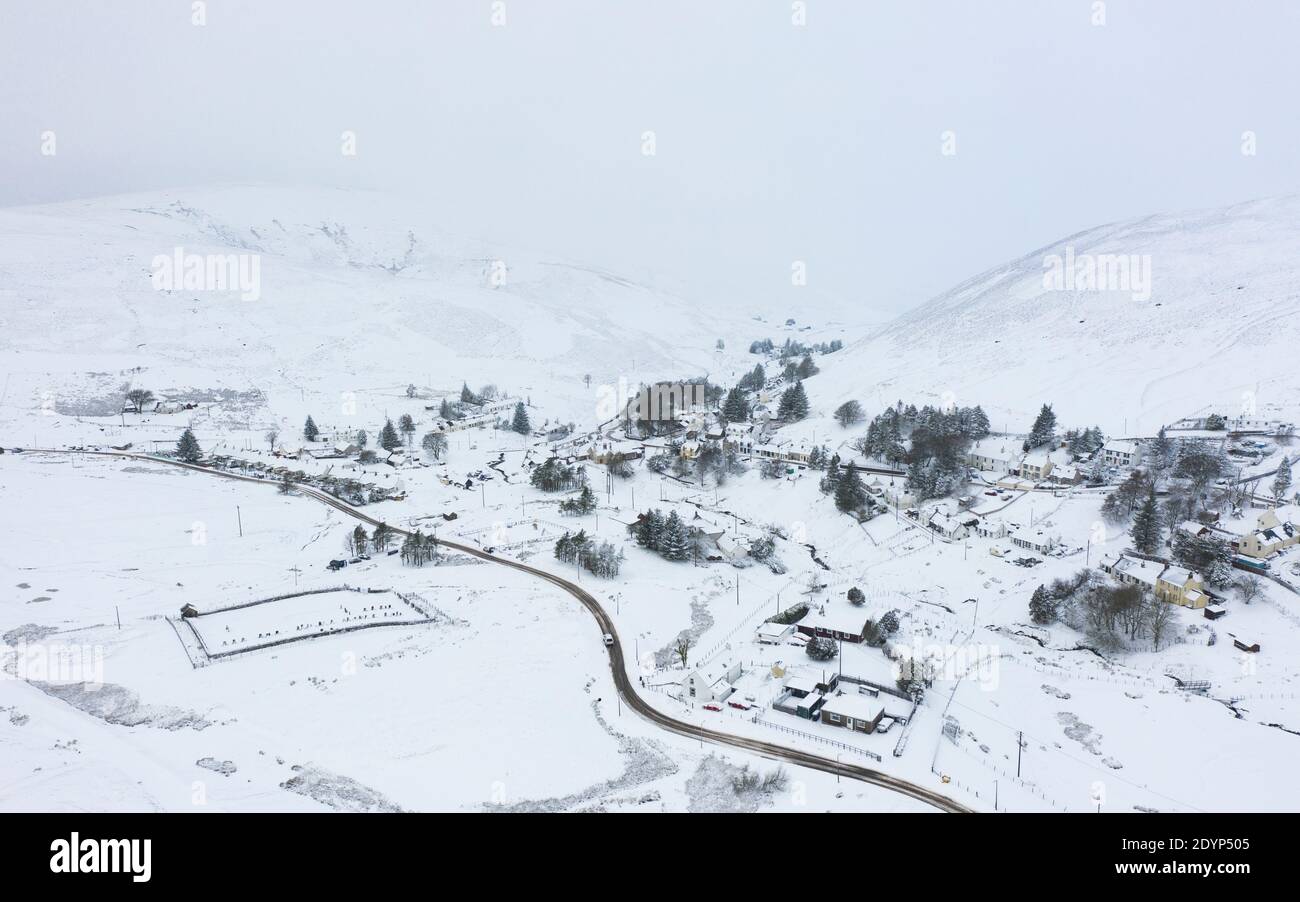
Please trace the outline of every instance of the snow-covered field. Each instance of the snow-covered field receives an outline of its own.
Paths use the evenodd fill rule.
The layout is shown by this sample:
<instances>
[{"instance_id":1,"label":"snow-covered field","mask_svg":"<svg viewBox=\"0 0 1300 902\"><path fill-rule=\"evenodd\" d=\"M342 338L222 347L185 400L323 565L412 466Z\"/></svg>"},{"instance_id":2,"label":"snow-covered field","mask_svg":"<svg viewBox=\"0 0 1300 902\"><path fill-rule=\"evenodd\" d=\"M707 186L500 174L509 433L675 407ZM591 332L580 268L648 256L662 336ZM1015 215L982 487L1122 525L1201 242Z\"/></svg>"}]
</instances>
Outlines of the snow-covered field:
<instances>
[{"instance_id":1,"label":"snow-covered field","mask_svg":"<svg viewBox=\"0 0 1300 902\"><path fill-rule=\"evenodd\" d=\"M1295 419L1300 393L1286 349L1295 343L1295 296L1283 260L1297 248L1292 199L1105 229L1067 240L1080 249L1130 246L1154 256L1151 300L1031 292L1042 253L980 278L870 337L830 312L792 307L793 327L659 292L596 269L450 238L371 195L226 189L113 199L0 212L0 505L9 513L0 548L2 808L22 810L485 810L929 810L897 794L789 764L775 783L750 787L740 769L771 775L777 762L666 733L619 703L597 625L569 594L531 576L459 553L419 569L382 553L331 573L357 520L310 497L149 461L39 450L89 447L170 450L188 425L205 451L243 460L240 474L275 465L384 487L400 497L364 506L366 515L527 562L583 584L613 617L632 680L652 706L686 721L876 768L980 810L1296 810L1300 795L1287 775L1300 733L1300 598L1275 582L1215 623L1180 607L1166 646L1101 652L1067 626L1032 626L1026 608L1033 590L1127 546L1125 532L1101 526L1102 491L1018 491L980 500L977 510L1059 535L1071 552L1022 567L1002 539L945 540L895 509L862 524L838 512L812 469L764 480L756 467L707 487L652 472L642 459L625 479L586 464L598 509L570 518L527 477L554 449L540 431L573 422L577 446L614 418L609 401L643 380L703 376L726 387L755 364L750 340L847 341L807 383L812 415L779 433L845 453L862 428L842 429L830 413L850 396L872 413L896 400L979 405L1023 431L1042 402L1055 402L1063 425L1102 425L1109 434L1148 434L1162 422L1247 398L1263 415ZM862 735L773 709L787 677L829 670L890 687L896 667L881 649L847 644L832 662L813 663L799 644L758 645L756 627L802 601L816 618L899 616L894 646L942 665L919 707L885 692L886 729ZM183 245L188 251L260 255L261 299L150 287L149 260ZM410 415L416 428L407 464L272 457L272 448L296 444L309 413L331 441ZM450 433L442 462L420 453L419 439L464 381L525 402L533 435L489 427ZM652 506L715 534L740 553L730 559L669 562L633 543L626 526ZM553 558L555 539L579 528L625 553L620 576L605 581ZM680 696L689 670L736 666L745 707L711 711ZM173 413L122 413L129 386L195 405ZM750 541L777 536L768 564L744 556ZM192 629L211 653L240 652L197 667ZM1131 336L1161 336L1162 356L1138 348ZM1204 696L1179 690L1172 677L1211 684ZM1286 448L1242 468L1268 474ZM1234 650L1236 636L1262 643L1259 655ZM691 643L687 669L675 653L680 639ZM859 609L845 598L854 586L867 596ZM186 603L201 615L179 624Z\"/></svg>"}]
</instances>

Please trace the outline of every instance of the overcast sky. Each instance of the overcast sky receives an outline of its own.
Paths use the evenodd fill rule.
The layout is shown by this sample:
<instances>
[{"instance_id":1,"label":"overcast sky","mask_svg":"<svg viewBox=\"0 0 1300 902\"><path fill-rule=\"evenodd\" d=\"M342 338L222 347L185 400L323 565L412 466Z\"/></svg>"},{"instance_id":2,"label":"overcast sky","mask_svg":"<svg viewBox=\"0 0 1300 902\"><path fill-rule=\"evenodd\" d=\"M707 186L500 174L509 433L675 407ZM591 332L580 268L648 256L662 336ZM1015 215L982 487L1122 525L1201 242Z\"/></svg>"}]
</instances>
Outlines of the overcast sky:
<instances>
[{"instance_id":1,"label":"overcast sky","mask_svg":"<svg viewBox=\"0 0 1300 902\"><path fill-rule=\"evenodd\" d=\"M659 273L718 300L789 297L791 261L806 260L809 287L846 302L896 312L989 267L1088 226L1148 213L1223 204L1300 189L1300 4L1286 1L1110 0L1097 27L1093 0L806 0L806 26L795 26L791 0L337 0L207 0L207 25L193 26L190 0L1 0L0 25L0 206L169 187L248 181L372 188L426 199L431 220L449 231L547 250L634 274ZM41 156L41 132L56 132L58 155ZM340 153L340 133L357 133L356 158ZM1258 155L1240 153L1245 130L1258 134ZM955 133L956 155L942 154L942 135ZM642 153L646 131L654 131L655 155Z\"/></svg>"}]
</instances>

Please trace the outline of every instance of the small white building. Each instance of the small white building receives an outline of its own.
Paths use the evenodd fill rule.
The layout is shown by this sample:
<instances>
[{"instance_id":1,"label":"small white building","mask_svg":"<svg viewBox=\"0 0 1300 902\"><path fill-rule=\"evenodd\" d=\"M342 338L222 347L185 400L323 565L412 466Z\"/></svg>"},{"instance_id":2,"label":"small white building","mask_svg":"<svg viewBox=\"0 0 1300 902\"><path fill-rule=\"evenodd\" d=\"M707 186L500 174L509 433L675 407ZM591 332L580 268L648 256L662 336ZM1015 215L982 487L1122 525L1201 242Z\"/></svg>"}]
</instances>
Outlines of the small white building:
<instances>
[{"instance_id":1,"label":"small white building","mask_svg":"<svg viewBox=\"0 0 1300 902\"><path fill-rule=\"evenodd\" d=\"M795 632L795 624L784 624L773 621L768 621L759 625L756 631L756 639L760 644L775 645L781 644L788 640Z\"/></svg>"},{"instance_id":2,"label":"small white building","mask_svg":"<svg viewBox=\"0 0 1300 902\"><path fill-rule=\"evenodd\" d=\"M686 701L707 702L723 702L735 691L734 682L740 678L742 671L740 663L730 665L713 664L703 669L693 669L681 680L681 698Z\"/></svg>"}]
</instances>

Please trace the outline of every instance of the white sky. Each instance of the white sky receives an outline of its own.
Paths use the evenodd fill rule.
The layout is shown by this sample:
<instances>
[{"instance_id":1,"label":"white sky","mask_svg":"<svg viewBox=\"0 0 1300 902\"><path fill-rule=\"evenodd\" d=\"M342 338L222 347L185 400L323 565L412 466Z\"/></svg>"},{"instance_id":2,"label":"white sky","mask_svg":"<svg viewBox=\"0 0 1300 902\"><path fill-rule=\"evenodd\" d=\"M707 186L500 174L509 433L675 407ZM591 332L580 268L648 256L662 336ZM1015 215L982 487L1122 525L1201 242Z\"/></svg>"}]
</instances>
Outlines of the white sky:
<instances>
[{"instance_id":1,"label":"white sky","mask_svg":"<svg viewBox=\"0 0 1300 902\"><path fill-rule=\"evenodd\" d=\"M1085 227L1147 213L1210 206L1298 190L1299 175L1300 4L1277 0L1109 0L1105 27L1092 26L1093 0L807 0L807 26L792 27L790 0L503 0L508 24L494 28L492 0L208 0L206 27L192 26L190 0L0 0L0 206L222 181L360 186L410 195L429 203L430 219L451 232L541 248L636 275L658 273L722 304L789 297L791 260L807 261L809 287L848 303L893 311L916 304L977 272ZM359 136L355 159L340 154L340 133L349 128ZM40 155L41 131L57 132L58 156ZM1258 156L1240 154L1241 134L1258 133ZM656 132L657 155L641 155L641 133ZM945 130L956 132L957 156L939 153Z\"/></svg>"}]
</instances>

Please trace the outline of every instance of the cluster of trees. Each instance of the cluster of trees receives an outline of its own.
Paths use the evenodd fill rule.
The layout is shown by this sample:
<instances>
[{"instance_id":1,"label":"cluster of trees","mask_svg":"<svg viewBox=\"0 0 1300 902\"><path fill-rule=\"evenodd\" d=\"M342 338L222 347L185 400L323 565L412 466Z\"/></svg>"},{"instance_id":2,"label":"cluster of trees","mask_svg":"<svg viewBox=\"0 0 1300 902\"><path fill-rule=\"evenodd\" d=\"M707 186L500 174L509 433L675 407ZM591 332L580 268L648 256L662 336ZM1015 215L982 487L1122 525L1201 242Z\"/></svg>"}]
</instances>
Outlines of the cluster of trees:
<instances>
[{"instance_id":1,"label":"cluster of trees","mask_svg":"<svg viewBox=\"0 0 1300 902\"><path fill-rule=\"evenodd\" d=\"M837 407L833 415L842 428L847 428L860 422L864 419L865 415L861 404L855 400L849 400Z\"/></svg>"},{"instance_id":2,"label":"cluster of trees","mask_svg":"<svg viewBox=\"0 0 1300 902\"><path fill-rule=\"evenodd\" d=\"M547 492L567 491L586 485L586 473L582 467L564 465L556 458L550 458L531 472L530 481L533 486Z\"/></svg>"},{"instance_id":3,"label":"cluster of trees","mask_svg":"<svg viewBox=\"0 0 1300 902\"><path fill-rule=\"evenodd\" d=\"M812 353L826 354L835 352L843 348L843 342L837 339L827 343L823 342L807 344L788 338L781 344L779 356L785 358L796 356L806 356ZM772 354L777 347L771 339L763 339L751 342L749 349L750 354Z\"/></svg>"},{"instance_id":4,"label":"cluster of trees","mask_svg":"<svg viewBox=\"0 0 1300 902\"><path fill-rule=\"evenodd\" d=\"M386 552L397 534L392 528L385 523L381 523L374 530L372 535L368 536L363 526L359 525L350 533L346 537L345 543L349 554L362 555L372 550L377 554ZM426 541L433 542L433 537L429 536Z\"/></svg>"},{"instance_id":5,"label":"cluster of trees","mask_svg":"<svg viewBox=\"0 0 1300 902\"><path fill-rule=\"evenodd\" d=\"M581 530L572 536L567 530L557 542L554 551L556 559L568 563L577 562L585 569L599 577L610 578L617 576L624 559L623 553L608 542L597 543L594 539Z\"/></svg>"},{"instance_id":6,"label":"cluster of trees","mask_svg":"<svg viewBox=\"0 0 1300 902\"><path fill-rule=\"evenodd\" d=\"M1114 585L1093 571L1083 569L1072 577L1056 580L1049 585L1041 585L1034 591L1029 603L1030 618L1035 624L1048 625L1059 621L1086 633L1103 647L1116 647L1148 637L1156 648L1167 638L1175 622L1173 606L1140 587L1132 585Z\"/></svg>"},{"instance_id":7,"label":"cluster of trees","mask_svg":"<svg viewBox=\"0 0 1300 902\"><path fill-rule=\"evenodd\" d=\"M820 370L813 361L810 355L805 355L797 365L792 361L786 364L782 371L782 377L788 381L807 379L817 374Z\"/></svg>"},{"instance_id":8,"label":"cluster of trees","mask_svg":"<svg viewBox=\"0 0 1300 902\"><path fill-rule=\"evenodd\" d=\"M659 554L665 559L671 561L685 561L697 552L702 531L686 525L673 510L666 517L658 508L644 512L629 528L637 544Z\"/></svg>"},{"instance_id":9,"label":"cluster of trees","mask_svg":"<svg viewBox=\"0 0 1300 902\"><path fill-rule=\"evenodd\" d=\"M808 416L809 410L809 402L802 381L797 381L783 392L778 405L778 417L787 422L800 420Z\"/></svg>"},{"instance_id":10,"label":"cluster of trees","mask_svg":"<svg viewBox=\"0 0 1300 902\"><path fill-rule=\"evenodd\" d=\"M1076 459L1086 457L1096 452L1105 444L1105 436L1100 427L1090 427L1081 430L1077 429L1067 430L1064 435L1067 449Z\"/></svg>"},{"instance_id":11,"label":"cluster of trees","mask_svg":"<svg viewBox=\"0 0 1300 902\"><path fill-rule=\"evenodd\" d=\"M872 419L865 435L854 442L854 449L865 455L897 464L908 459L908 451L903 441L911 436L915 444L915 433L919 426L923 430L922 441L927 443L933 437L943 438L956 436L965 439L967 448L970 442L980 440L990 435L990 421L981 406L942 409L927 405L919 409L911 404L904 406L900 400L894 407L890 407Z\"/></svg>"},{"instance_id":12,"label":"cluster of trees","mask_svg":"<svg viewBox=\"0 0 1300 902\"><path fill-rule=\"evenodd\" d=\"M819 487L823 493L833 495L837 509L842 512L851 513L859 512L868 504L869 495L855 468L841 468L838 453L830 459Z\"/></svg>"},{"instance_id":13,"label":"cluster of trees","mask_svg":"<svg viewBox=\"0 0 1300 902\"><path fill-rule=\"evenodd\" d=\"M733 423L745 422L750 418L751 408L744 391L739 385L728 391L722 404L720 412L723 420Z\"/></svg>"},{"instance_id":14,"label":"cluster of trees","mask_svg":"<svg viewBox=\"0 0 1300 902\"><path fill-rule=\"evenodd\" d=\"M738 388L744 391L756 391L763 388L766 383L766 374L762 364L756 364L753 370L750 371L738 381Z\"/></svg>"},{"instance_id":15,"label":"cluster of trees","mask_svg":"<svg viewBox=\"0 0 1300 902\"><path fill-rule=\"evenodd\" d=\"M436 538L432 534L426 535L418 531L408 534L402 545L400 555L404 564L421 567L430 562L437 564L440 559Z\"/></svg>"},{"instance_id":16,"label":"cluster of trees","mask_svg":"<svg viewBox=\"0 0 1300 902\"><path fill-rule=\"evenodd\" d=\"M1173 557L1176 562L1198 573L1211 585L1222 587L1232 584L1233 576L1232 562L1234 553L1228 542L1211 534L1197 535L1179 529L1175 535L1173 541Z\"/></svg>"},{"instance_id":17,"label":"cluster of trees","mask_svg":"<svg viewBox=\"0 0 1300 902\"><path fill-rule=\"evenodd\" d=\"M584 485L577 496L560 502L559 509L562 514L573 516L588 514L595 510L597 502L593 493L588 485Z\"/></svg>"}]
</instances>

